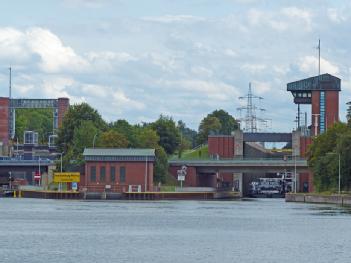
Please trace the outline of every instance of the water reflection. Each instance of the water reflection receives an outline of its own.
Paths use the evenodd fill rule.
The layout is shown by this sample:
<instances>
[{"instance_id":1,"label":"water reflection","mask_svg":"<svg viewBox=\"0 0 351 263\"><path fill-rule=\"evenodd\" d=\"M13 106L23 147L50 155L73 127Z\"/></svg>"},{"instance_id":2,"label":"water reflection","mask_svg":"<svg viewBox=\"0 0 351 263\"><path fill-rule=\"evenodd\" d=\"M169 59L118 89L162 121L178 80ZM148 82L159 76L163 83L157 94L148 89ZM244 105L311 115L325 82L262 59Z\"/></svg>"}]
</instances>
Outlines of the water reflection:
<instances>
[{"instance_id":1,"label":"water reflection","mask_svg":"<svg viewBox=\"0 0 351 263\"><path fill-rule=\"evenodd\" d=\"M166 201L144 202L126 202L112 201L106 202L21 199L0 199L0 246L1 262L28 262L32 263L63 262L151 262L155 263L168 262L279 262L293 263L298 262L348 262L351 257L351 245L349 241L351 234L351 209L328 205L315 205L296 203L285 203L283 199L248 199L244 202L238 201Z\"/></svg>"}]
</instances>

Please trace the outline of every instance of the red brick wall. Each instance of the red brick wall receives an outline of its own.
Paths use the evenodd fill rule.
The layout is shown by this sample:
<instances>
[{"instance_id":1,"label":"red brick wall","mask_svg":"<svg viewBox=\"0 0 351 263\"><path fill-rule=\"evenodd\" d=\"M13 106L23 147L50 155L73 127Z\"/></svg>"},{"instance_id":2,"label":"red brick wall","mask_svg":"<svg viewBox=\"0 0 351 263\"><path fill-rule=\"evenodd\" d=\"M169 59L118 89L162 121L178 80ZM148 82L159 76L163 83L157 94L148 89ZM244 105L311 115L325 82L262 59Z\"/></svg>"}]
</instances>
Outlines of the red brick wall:
<instances>
[{"instance_id":1,"label":"red brick wall","mask_svg":"<svg viewBox=\"0 0 351 263\"><path fill-rule=\"evenodd\" d=\"M185 177L185 182L183 182L183 186L188 187L197 187L198 185L197 174L196 167L187 167L187 174ZM177 170L181 169L181 167L179 166L170 166L169 169L170 174L176 179L177 179Z\"/></svg>"},{"instance_id":2,"label":"red brick wall","mask_svg":"<svg viewBox=\"0 0 351 263\"><path fill-rule=\"evenodd\" d=\"M8 121L9 115L9 98L1 97L0 100L0 139L4 144L8 144L9 132L9 125Z\"/></svg>"},{"instance_id":3,"label":"red brick wall","mask_svg":"<svg viewBox=\"0 0 351 263\"><path fill-rule=\"evenodd\" d=\"M118 189L122 190L127 191L129 185L140 185L143 192L145 189L145 162L92 162L88 161L90 162L86 162L85 169L85 185L88 189L96 187L96 189L101 188L103 191L105 185L111 185L112 189ZM147 191L153 191L153 172L154 166L153 162L148 162ZM96 182L90 182L90 167L95 165L96 169ZM116 175L116 180L113 184L110 179L110 166L114 166L116 170L115 177ZM105 166L106 170L105 182L100 182L100 167ZM120 182L120 167L125 167L126 174L125 175L125 182Z\"/></svg>"},{"instance_id":4,"label":"red brick wall","mask_svg":"<svg viewBox=\"0 0 351 263\"><path fill-rule=\"evenodd\" d=\"M300 156L302 157L306 157L306 156L308 149L309 145L313 144L312 143L312 138L310 137L300 137Z\"/></svg>"},{"instance_id":5,"label":"red brick wall","mask_svg":"<svg viewBox=\"0 0 351 263\"><path fill-rule=\"evenodd\" d=\"M208 139L208 147L209 153L210 155L214 155L218 154L220 158L233 158L234 156L234 137L232 136L209 136Z\"/></svg>"},{"instance_id":6,"label":"red brick wall","mask_svg":"<svg viewBox=\"0 0 351 263\"><path fill-rule=\"evenodd\" d=\"M67 111L68 111L69 107L69 99L67 98L58 98L58 127L61 127L64 116Z\"/></svg>"},{"instance_id":7,"label":"red brick wall","mask_svg":"<svg viewBox=\"0 0 351 263\"><path fill-rule=\"evenodd\" d=\"M326 91L326 112L325 110L326 118L326 127L331 127L336 122L338 122L339 118L339 92L337 91Z\"/></svg>"}]
</instances>

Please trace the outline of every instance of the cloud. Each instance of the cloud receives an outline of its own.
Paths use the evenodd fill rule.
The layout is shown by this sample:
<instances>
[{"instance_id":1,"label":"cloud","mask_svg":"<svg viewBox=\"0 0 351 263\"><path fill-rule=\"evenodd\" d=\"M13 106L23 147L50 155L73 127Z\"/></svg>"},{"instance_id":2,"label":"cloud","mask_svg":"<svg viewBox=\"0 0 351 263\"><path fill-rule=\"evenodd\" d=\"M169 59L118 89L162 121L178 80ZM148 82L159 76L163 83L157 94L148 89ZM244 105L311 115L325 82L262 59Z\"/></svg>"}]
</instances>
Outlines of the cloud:
<instances>
[{"instance_id":1,"label":"cloud","mask_svg":"<svg viewBox=\"0 0 351 263\"><path fill-rule=\"evenodd\" d=\"M301 71L310 75L317 75L318 73L318 60L316 57L312 56L306 56L304 57L299 59L299 63L298 64L299 68ZM338 66L337 66L331 62L321 57L321 74L326 73L332 74L335 75L339 74L339 70Z\"/></svg>"},{"instance_id":2,"label":"cloud","mask_svg":"<svg viewBox=\"0 0 351 263\"><path fill-rule=\"evenodd\" d=\"M192 23L201 22L205 20L204 18L190 15L163 15L163 16L143 17L142 19L143 21L161 23L167 23L165 24L174 23Z\"/></svg>"},{"instance_id":3,"label":"cloud","mask_svg":"<svg viewBox=\"0 0 351 263\"><path fill-rule=\"evenodd\" d=\"M295 20L295 23L297 19L298 20L302 21L304 23L308 30L311 30L312 22L312 13L304 9L303 9L296 7L286 7L282 9L281 14L291 18Z\"/></svg>"},{"instance_id":4,"label":"cloud","mask_svg":"<svg viewBox=\"0 0 351 263\"><path fill-rule=\"evenodd\" d=\"M32 52L39 55L41 59L41 61L39 65L42 70L46 72L55 72L67 70L70 71L80 71L85 69L89 65L84 59L77 55L71 47L64 46L61 40L54 34L47 29L39 28L33 28L26 31L26 39L28 42L28 46Z\"/></svg>"},{"instance_id":5,"label":"cloud","mask_svg":"<svg viewBox=\"0 0 351 263\"><path fill-rule=\"evenodd\" d=\"M42 71L50 73L62 71L82 71L88 67L87 61L77 55L71 47L65 46L59 38L49 30L42 28L36 27L22 31L12 28L0 28L0 58L7 60L10 64L17 63L36 63L37 65Z\"/></svg>"},{"instance_id":6,"label":"cloud","mask_svg":"<svg viewBox=\"0 0 351 263\"><path fill-rule=\"evenodd\" d=\"M346 21L347 19L341 11L335 8L328 8L327 11L327 15L331 22L332 21L334 23L341 23Z\"/></svg>"},{"instance_id":7,"label":"cloud","mask_svg":"<svg viewBox=\"0 0 351 263\"><path fill-rule=\"evenodd\" d=\"M265 82L253 81L252 84L252 89L253 93L255 93L259 95L264 95L271 91L271 84L269 82Z\"/></svg>"},{"instance_id":8,"label":"cloud","mask_svg":"<svg viewBox=\"0 0 351 263\"><path fill-rule=\"evenodd\" d=\"M266 65L262 64L253 64L245 63L245 64L241 66L241 68L243 71L247 71L251 73L259 73L265 70L266 69Z\"/></svg>"},{"instance_id":9,"label":"cloud","mask_svg":"<svg viewBox=\"0 0 351 263\"><path fill-rule=\"evenodd\" d=\"M109 1L107 0L63 0L63 4L65 7L72 8L78 8L82 7L95 9L104 7Z\"/></svg>"},{"instance_id":10,"label":"cloud","mask_svg":"<svg viewBox=\"0 0 351 263\"><path fill-rule=\"evenodd\" d=\"M114 91L112 95L114 104L117 108L122 108L125 110L137 109L138 110L143 110L145 107L144 103L137 101L127 97L124 92L124 91L119 89L119 90Z\"/></svg>"}]
</instances>

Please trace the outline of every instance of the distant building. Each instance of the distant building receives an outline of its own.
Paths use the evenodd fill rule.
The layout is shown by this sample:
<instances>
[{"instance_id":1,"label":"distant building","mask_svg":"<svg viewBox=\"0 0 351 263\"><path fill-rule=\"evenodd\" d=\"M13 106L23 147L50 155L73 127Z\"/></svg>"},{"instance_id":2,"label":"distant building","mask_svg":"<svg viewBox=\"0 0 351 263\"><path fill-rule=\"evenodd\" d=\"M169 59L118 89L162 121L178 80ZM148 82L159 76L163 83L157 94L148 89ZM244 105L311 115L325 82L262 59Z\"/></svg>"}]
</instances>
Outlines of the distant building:
<instances>
[{"instance_id":1,"label":"distant building","mask_svg":"<svg viewBox=\"0 0 351 263\"><path fill-rule=\"evenodd\" d=\"M153 191L153 179L155 156L155 149L128 149L106 148L86 148L83 154L85 161L85 177L82 186L86 188L90 192L99 192L108 191L115 192L138 191Z\"/></svg>"}]
</instances>

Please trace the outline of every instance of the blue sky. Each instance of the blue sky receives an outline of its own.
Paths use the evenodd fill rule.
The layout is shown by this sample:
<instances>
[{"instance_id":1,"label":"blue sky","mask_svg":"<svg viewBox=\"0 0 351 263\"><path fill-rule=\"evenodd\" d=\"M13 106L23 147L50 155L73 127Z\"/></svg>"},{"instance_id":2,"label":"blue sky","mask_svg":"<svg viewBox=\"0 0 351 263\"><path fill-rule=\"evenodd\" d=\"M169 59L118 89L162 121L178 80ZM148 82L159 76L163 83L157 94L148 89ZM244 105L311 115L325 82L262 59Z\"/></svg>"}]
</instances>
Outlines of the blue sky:
<instances>
[{"instance_id":1,"label":"blue sky","mask_svg":"<svg viewBox=\"0 0 351 263\"><path fill-rule=\"evenodd\" d=\"M252 82L254 93L265 98L260 105L268 110L263 117L273 120L271 130L290 131L294 126L296 106L292 102L292 96L286 90L286 83L312 76L317 74L317 44L320 37L322 42L322 73L328 72L342 79L341 106L340 118L345 121L346 102L351 100L350 34L351 30L351 4L347 1L269 1L247 0L146 0L99 0L16 1L1 4L0 29L0 96L8 96L8 66L13 67L13 97L46 98L68 96L72 103L87 102L97 109L107 121L126 119L132 123L148 122L157 119L160 114L170 115L176 120L182 119L189 127L196 129L201 119L215 109L222 108L239 118L238 108L244 104L237 98L247 93L248 83Z\"/></svg>"}]
</instances>

